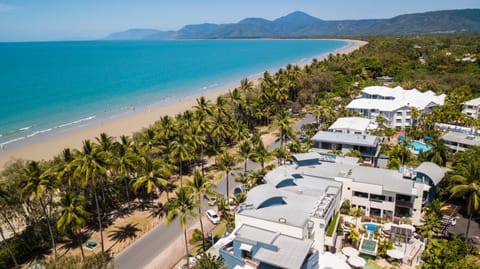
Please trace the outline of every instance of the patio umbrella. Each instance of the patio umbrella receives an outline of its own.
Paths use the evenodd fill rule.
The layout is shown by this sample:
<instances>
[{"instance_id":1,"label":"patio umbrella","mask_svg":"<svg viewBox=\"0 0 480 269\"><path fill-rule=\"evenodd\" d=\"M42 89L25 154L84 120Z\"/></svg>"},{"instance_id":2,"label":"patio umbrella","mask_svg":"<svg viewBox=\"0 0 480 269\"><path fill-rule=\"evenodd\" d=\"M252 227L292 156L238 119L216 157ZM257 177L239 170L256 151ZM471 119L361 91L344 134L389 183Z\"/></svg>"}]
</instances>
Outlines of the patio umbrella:
<instances>
[{"instance_id":1,"label":"patio umbrella","mask_svg":"<svg viewBox=\"0 0 480 269\"><path fill-rule=\"evenodd\" d=\"M352 247L345 247L342 249L342 253L346 255L347 256L358 256L359 252L358 250Z\"/></svg>"},{"instance_id":2,"label":"patio umbrella","mask_svg":"<svg viewBox=\"0 0 480 269\"><path fill-rule=\"evenodd\" d=\"M352 256L348 259L348 263L353 266L356 267L362 267L366 265L366 260L358 256Z\"/></svg>"},{"instance_id":3,"label":"patio umbrella","mask_svg":"<svg viewBox=\"0 0 480 269\"><path fill-rule=\"evenodd\" d=\"M336 256L341 260L345 262L347 259L347 258L344 254L340 253L336 253L335 256Z\"/></svg>"},{"instance_id":4,"label":"patio umbrella","mask_svg":"<svg viewBox=\"0 0 480 269\"><path fill-rule=\"evenodd\" d=\"M386 254L390 257L396 259L403 259L404 255L405 254L401 251L396 249L390 249L392 250L387 250Z\"/></svg>"},{"instance_id":5,"label":"patio umbrella","mask_svg":"<svg viewBox=\"0 0 480 269\"><path fill-rule=\"evenodd\" d=\"M341 260L335 255L329 252L325 252L325 253L319 255L319 269L350 269L350 267L346 262Z\"/></svg>"}]
</instances>

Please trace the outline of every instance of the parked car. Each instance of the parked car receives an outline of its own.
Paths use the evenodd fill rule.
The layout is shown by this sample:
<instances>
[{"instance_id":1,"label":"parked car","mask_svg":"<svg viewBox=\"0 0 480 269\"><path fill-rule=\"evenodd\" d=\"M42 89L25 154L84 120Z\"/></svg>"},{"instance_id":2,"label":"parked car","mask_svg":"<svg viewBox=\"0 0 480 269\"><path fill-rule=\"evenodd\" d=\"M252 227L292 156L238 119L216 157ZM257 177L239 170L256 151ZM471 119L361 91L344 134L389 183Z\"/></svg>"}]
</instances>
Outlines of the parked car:
<instances>
[{"instance_id":1,"label":"parked car","mask_svg":"<svg viewBox=\"0 0 480 269\"><path fill-rule=\"evenodd\" d=\"M216 212L215 210L211 209L210 209L206 211L206 215L209 220L214 224L218 224L220 222L220 218Z\"/></svg>"},{"instance_id":2,"label":"parked car","mask_svg":"<svg viewBox=\"0 0 480 269\"><path fill-rule=\"evenodd\" d=\"M216 197L210 197L208 200L208 205L213 206L217 204L218 200L218 198Z\"/></svg>"}]
</instances>

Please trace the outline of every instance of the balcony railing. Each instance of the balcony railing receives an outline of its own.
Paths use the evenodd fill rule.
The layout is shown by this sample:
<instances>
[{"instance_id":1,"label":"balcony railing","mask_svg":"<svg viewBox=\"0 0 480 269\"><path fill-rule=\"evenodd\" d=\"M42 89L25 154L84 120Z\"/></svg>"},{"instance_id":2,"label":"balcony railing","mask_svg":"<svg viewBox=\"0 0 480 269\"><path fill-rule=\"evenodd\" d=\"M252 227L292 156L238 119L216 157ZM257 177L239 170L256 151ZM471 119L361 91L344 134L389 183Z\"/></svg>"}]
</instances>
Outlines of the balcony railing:
<instances>
[{"instance_id":1,"label":"balcony railing","mask_svg":"<svg viewBox=\"0 0 480 269\"><path fill-rule=\"evenodd\" d=\"M413 202L405 200L396 200L395 206L396 204L396 206L407 207L412 208L413 206Z\"/></svg>"}]
</instances>

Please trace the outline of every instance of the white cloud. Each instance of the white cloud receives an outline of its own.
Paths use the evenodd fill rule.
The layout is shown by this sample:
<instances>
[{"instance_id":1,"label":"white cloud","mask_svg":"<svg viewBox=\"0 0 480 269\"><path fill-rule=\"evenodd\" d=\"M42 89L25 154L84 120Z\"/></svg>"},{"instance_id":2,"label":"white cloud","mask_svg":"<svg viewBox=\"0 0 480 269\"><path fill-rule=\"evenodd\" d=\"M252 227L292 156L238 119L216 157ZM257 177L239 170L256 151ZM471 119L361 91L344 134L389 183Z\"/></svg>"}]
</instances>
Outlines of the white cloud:
<instances>
[{"instance_id":1,"label":"white cloud","mask_svg":"<svg viewBox=\"0 0 480 269\"><path fill-rule=\"evenodd\" d=\"M4 13L13 11L13 10L17 9L17 7L12 5L0 3L0 13Z\"/></svg>"}]
</instances>

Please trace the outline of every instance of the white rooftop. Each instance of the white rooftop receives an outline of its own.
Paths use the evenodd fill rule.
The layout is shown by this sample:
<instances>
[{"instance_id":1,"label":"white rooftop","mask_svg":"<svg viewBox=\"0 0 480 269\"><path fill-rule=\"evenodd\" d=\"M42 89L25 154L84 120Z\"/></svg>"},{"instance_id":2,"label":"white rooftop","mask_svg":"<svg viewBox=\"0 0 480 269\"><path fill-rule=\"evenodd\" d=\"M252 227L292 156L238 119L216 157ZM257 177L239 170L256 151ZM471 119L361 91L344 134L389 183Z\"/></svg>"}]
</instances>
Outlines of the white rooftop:
<instances>
[{"instance_id":1,"label":"white rooftop","mask_svg":"<svg viewBox=\"0 0 480 269\"><path fill-rule=\"evenodd\" d=\"M341 117L336 120L328 129L331 130L352 130L360 132L364 132L365 131L369 128L370 120L365 118L355 117Z\"/></svg>"},{"instance_id":2,"label":"white rooftop","mask_svg":"<svg viewBox=\"0 0 480 269\"><path fill-rule=\"evenodd\" d=\"M464 102L463 104L471 106L479 106L480 104L480 97Z\"/></svg>"},{"instance_id":3,"label":"white rooftop","mask_svg":"<svg viewBox=\"0 0 480 269\"><path fill-rule=\"evenodd\" d=\"M351 101L346 107L350 109L377 109L381 111L394 111L404 107L414 107L420 110L420 111L431 105L444 105L445 94L437 95L431 91L421 92L416 89L406 90L399 86L392 88L381 86L370 86L363 89L361 92L373 98L361 98ZM374 99L375 96L386 98L391 98L389 99Z\"/></svg>"},{"instance_id":4,"label":"white rooftop","mask_svg":"<svg viewBox=\"0 0 480 269\"><path fill-rule=\"evenodd\" d=\"M321 142L333 143L350 145L354 145L368 147L377 147L380 142L380 140L378 136L367 135L355 134L339 133L323 131L318 131L311 139L312 141Z\"/></svg>"},{"instance_id":5,"label":"white rooftop","mask_svg":"<svg viewBox=\"0 0 480 269\"><path fill-rule=\"evenodd\" d=\"M247 243L255 244L259 242L266 244L275 246L277 248L275 249L261 247L252 257L253 259L268 263L268 264L284 268L300 268L302 264L309 252L313 244L313 240L309 239L298 239L270 231L244 224L236 231L237 240L246 242Z\"/></svg>"}]
</instances>

